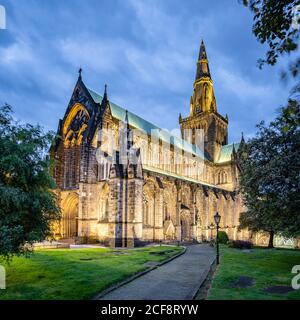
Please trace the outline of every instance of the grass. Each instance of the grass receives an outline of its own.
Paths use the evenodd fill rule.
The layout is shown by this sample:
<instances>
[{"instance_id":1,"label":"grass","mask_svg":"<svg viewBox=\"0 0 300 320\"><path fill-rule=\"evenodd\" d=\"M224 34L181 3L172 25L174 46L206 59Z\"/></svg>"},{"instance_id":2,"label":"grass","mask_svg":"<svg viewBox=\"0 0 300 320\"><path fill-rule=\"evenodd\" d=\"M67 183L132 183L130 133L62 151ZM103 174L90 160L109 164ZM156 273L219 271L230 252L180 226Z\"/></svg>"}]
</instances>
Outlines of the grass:
<instances>
[{"instance_id":1,"label":"grass","mask_svg":"<svg viewBox=\"0 0 300 320\"><path fill-rule=\"evenodd\" d=\"M239 299L260 300L288 300L300 299L300 290L292 290L291 292L284 294L267 293L262 290L268 287L280 285L291 286L291 280L296 275L291 273L293 265L300 265L300 250L276 249L255 248L248 252L221 246L221 261L212 282L212 286L209 292L208 299L213 300L235 300ZM235 280L241 276L245 276L253 278L256 282L253 286L246 288L236 288L232 286Z\"/></svg>"},{"instance_id":2,"label":"grass","mask_svg":"<svg viewBox=\"0 0 300 320\"><path fill-rule=\"evenodd\" d=\"M158 246L124 250L114 250L102 248L90 249L59 249L37 250L29 257L15 257L9 265L4 265L6 269L6 290L0 290L0 299L10 299L14 300L25 299L44 299L48 300L57 299L89 299L98 293L110 286L125 279L134 274L148 268L146 262L159 262L165 260L184 249L180 247ZM115 252L123 252L119 254Z\"/></svg>"}]
</instances>

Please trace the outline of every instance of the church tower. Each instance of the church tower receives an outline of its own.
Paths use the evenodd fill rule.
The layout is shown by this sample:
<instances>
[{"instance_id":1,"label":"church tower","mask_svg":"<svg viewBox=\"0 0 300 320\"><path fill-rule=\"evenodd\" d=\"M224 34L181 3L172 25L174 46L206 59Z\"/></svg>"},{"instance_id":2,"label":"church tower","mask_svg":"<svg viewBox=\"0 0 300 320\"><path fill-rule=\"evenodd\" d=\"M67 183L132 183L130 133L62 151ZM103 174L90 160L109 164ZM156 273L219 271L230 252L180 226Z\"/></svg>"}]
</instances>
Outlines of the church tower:
<instances>
[{"instance_id":1,"label":"church tower","mask_svg":"<svg viewBox=\"0 0 300 320\"><path fill-rule=\"evenodd\" d=\"M227 133L228 120L227 115L224 117L218 114L212 79L211 76L207 55L204 43L202 40L200 47L199 55L197 63L196 77L194 83L194 90L190 100L190 115L185 118L179 117L179 121L183 138L203 149L206 154L213 162L217 161L221 148L221 146L227 144L228 132Z\"/></svg>"}]
</instances>

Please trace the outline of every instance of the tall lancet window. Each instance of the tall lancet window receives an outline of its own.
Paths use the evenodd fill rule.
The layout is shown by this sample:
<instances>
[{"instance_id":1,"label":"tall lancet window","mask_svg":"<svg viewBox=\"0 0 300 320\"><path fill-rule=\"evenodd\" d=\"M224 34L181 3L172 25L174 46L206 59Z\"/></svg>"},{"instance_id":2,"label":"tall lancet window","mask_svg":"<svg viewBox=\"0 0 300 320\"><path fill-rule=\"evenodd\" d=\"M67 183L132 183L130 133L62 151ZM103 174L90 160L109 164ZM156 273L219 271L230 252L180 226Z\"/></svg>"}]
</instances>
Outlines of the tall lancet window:
<instances>
[{"instance_id":1,"label":"tall lancet window","mask_svg":"<svg viewBox=\"0 0 300 320\"><path fill-rule=\"evenodd\" d=\"M218 176L218 184L226 184L228 182L227 173L224 171L219 171Z\"/></svg>"},{"instance_id":2,"label":"tall lancet window","mask_svg":"<svg viewBox=\"0 0 300 320\"><path fill-rule=\"evenodd\" d=\"M146 225L148 224L148 220L149 210L148 200L144 197L143 202L143 224Z\"/></svg>"}]
</instances>

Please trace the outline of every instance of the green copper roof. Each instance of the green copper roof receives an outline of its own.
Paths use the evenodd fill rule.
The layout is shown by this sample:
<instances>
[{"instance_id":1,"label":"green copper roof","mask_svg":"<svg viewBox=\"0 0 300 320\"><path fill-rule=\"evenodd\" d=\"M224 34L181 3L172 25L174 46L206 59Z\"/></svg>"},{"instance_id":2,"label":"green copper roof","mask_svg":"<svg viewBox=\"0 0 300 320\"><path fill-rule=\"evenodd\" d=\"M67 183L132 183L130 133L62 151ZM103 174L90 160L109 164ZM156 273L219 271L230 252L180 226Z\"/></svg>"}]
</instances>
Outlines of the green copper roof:
<instances>
[{"instance_id":1,"label":"green copper roof","mask_svg":"<svg viewBox=\"0 0 300 320\"><path fill-rule=\"evenodd\" d=\"M240 143L231 143L233 144L223 145L221 148L220 154L217 163L222 163L226 162L231 161L231 157L233 150L233 145L236 151L237 151L239 147Z\"/></svg>"},{"instance_id":2,"label":"green copper roof","mask_svg":"<svg viewBox=\"0 0 300 320\"><path fill-rule=\"evenodd\" d=\"M145 132L150 135L154 135L158 139L160 139L166 143L170 143L179 149L181 149L187 152L195 155L203 159L206 159L203 152L196 146L191 144L184 140L175 136L171 136L167 131L163 130L151 123L143 119L132 112L128 111L128 118L129 124L133 127ZM126 110L123 108L115 104L110 101L111 112L113 117L121 121L125 121ZM102 96L90 89L88 89L91 96L95 102L100 104L102 101Z\"/></svg>"}]
</instances>

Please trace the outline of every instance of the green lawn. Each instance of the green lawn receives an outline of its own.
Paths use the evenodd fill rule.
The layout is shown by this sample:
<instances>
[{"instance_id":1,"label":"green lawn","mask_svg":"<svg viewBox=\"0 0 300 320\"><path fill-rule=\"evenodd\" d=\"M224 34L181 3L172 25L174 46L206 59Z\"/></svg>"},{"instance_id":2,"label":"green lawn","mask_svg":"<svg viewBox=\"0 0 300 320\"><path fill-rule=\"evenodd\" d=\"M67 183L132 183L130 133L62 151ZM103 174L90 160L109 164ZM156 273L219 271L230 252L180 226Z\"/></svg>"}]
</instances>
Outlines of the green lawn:
<instances>
[{"instance_id":1,"label":"green lawn","mask_svg":"<svg viewBox=\"0 0 300 320\"><path fill-rule=\"evenodd\" d=\"M300 250L274 249L264 249L260 248L254 249L249 252L242 251L237 249L233 249L221 246L221 258L220 265L217 269L216 273L213 278L212 286L209 292L208 299L214 300L217 299L226 299L230 300L235 299L300 299L300 290L294 290L288 293L282 294L266 293L262 289L272 286L291 286L291 280L296 275L291 273L291 270L294 265L300 265ZM233 284L239 276L246 276L254 279L255 284L247 288L239 288L233 287Z\"/></svg>"},{"instance_id":2,"label":"green lawn","mask_svg":"<svg viewBox=\"0 0 300 320\"><path fill-rule=\"evenodd\" d=\"M184 249L180 247L159 246L125 250L98 249L59 249L37 250L28 258L22 257L16 257L9 265L5 265L7 276L6 284L7 290L0 290L0 299L89 299L106 288L140 271L144 270L149 267L145 263L152 261L162 261ZM119 254L116 251L123 253Z\"/></svg>"}]
</instances>

